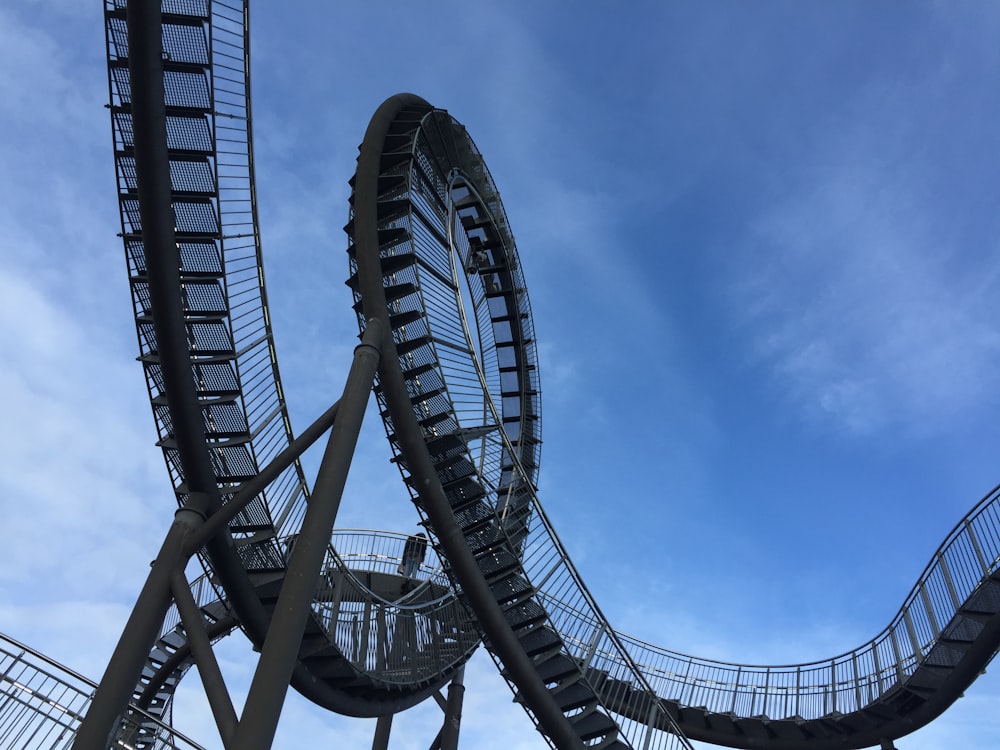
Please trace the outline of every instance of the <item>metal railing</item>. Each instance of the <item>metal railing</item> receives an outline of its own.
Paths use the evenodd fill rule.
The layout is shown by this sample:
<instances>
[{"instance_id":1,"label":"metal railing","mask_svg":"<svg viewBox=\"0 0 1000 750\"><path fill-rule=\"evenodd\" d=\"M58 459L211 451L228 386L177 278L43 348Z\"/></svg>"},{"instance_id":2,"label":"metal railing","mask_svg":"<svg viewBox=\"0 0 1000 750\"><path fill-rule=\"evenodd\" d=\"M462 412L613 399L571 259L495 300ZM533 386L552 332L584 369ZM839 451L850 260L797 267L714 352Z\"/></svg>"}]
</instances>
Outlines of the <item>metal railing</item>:
<instances>
[{"instance_id":1,"label":"metal railing","mask_svg":"<svg viewBox=\"0 0 1000 750\"><path fill-rule=\"evenodd\" d=\"M77 729L89 706L96 683L7 636L0 634L0 737L4 750L64 750L71 746ZM134 708L122 727L123 735L137 728L139 723L157 728L151 750L202 750L201 746L153 717ZM110 747L129 748L125 741L119 740Z\"/></svg>"},{"instance_id":2,"label":"metal railing","mask_svg":"<svg viewBox=\"0 0 1000 750\"><path fill-rule=\"evenodd\" d=\"M431 682L467 660L480 641L480 631L473 615L460 602L435 551L430 546L412 581L402 590L398 570L408 535L399 533L364 529L335 529L313 604L314 615L338 650L355 668L376 680L400 686ZM207 575L201 576L189 584L198 607L207 607L220 600ZM170 605L161 630L161 639L177 629L181 620L175 605ZM278 540L278 546L289 555L295 540L293 536ZM178 666L182 672L191 664L186 662Z\"/></svg>"},{"instance_id":3,"label":"metal railing","mask_svg":"<svg viewBox=\"0 0 1000 750\"><path fill-rule=\"evenodd\" d=\"M900 685L920 667L965 602L977 594L984 581L1000 569L1000 486L986 495L946 537L889 625L870 641L855 649L825 660L795 665L773 666L753 666L703 659L664 649L623 634L620 638L658 695L688 706L704 706L709 712L730 713L737 717L766 716L770 718L800 717L806 719L861 710Z\"/></svg>"},{"instance_id":4,"label":"metal railing","mask_svg":"<svg viewBox=\"0 0 1000 750\"><path fill-rule=\"evenodd\" d=\"M404 685L430 682L467 660L480 641L480 631L474 616L460 601L432 548L428 547L427 555L412 580L397 589L375 591L376 586L362 579L362 573L375 574L381 586L398 586L400 564L408 535L374 530L336 530L329 548L319 591L313 605L314 612L339 650L355 668L382 682Z\"/></svg>"}]
</instances>

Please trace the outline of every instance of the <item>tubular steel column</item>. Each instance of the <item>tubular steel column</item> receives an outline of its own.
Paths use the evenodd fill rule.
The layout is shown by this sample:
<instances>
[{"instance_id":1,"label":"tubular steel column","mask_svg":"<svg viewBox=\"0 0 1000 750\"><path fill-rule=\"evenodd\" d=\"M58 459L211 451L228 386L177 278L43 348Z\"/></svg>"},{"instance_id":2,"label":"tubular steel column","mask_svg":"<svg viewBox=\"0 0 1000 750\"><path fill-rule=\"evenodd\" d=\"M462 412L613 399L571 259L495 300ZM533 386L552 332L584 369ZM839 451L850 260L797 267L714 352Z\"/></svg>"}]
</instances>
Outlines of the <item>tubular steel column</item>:
<instances>
[{"instance_id":1,"label":"tubular steel column","mask_svg":"<svg viewBox=\"0 0 1000 750\"><path fill-rule=\"evenodd\" d=\"M446 713L441 732L441 750L457 750L458 744L463 700L465 691L464 684L464 664L457 672L449 687L446 708Z\"/></svg>"},{"instance_id":2,"label":"tubular steel column","mask_svg":"<svg viewBox=\"0 0 1000 750\"><path fill-rule=\"evenodd\" d=\"M374 319L369 322L355 356L326 451L323 458L306 515L292 555L239 725L233 739L233 746L243 750L265 750L271 746L283 703L298 656L301 640L326 550L331 535L379 360L384 329L380 321Z\"/></svg>"},{"instance_id":3,"label":"tubular steel column","mask_svg":"<svg viewBox=\"0 0 1000 750\"><path fill-rule=\"evenodd\" d=\"M384 716L378 717L372 746L372 750L388 750L388 745L393 717L392 713Z\"/></svg>"}]
</instances>

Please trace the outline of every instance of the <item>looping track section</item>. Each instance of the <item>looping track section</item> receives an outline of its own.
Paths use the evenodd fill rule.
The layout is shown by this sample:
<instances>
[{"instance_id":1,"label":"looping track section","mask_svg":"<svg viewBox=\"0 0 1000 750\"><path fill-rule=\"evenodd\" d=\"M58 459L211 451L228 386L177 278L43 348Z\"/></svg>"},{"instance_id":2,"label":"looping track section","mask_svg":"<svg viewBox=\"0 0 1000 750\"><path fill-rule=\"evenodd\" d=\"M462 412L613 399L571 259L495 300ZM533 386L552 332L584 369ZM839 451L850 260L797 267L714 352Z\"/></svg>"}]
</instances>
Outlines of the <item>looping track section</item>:
<instances>
[{"instance_id":1,"label":"looping track section","mask_svg":"<svg viewBox=\"0 0 1000 750\"><path fill-rule=\"evenodd\" d=\"M516 695L550 741L557 746L688 746L685 736L726 746L777 750L855 748L888 743L928 723L959 698L1000 647L1000 492L993 490L950 533L889 626L858 649L815 663L786 666L725 664L673 652L618 633L610 627L563 548L536 495L540 426L533 326L514 241L495 186L478 151L460 122L418 97L406 94L389 98L374 115L362 145L353 185L349 253L359 324L377 316L391 329L377 392L388 436L408 488L486 635L487 646Z\"/></svg>"},{"instance_id":2,"label":"looping track section","mask_svg":"<svg viewBox=\"0 0 1000 750\"><path fill-rule=\"evenodd\" d=\"M373 318L383 319L392 339L384 343L377 392L388 434L406 483L486 635L486 644L517 695L548 738L558 746L640 747L654 741L657 747L688 747L681 732L636 665L593 601L549 523L535 493L540 432L538 375L530 308L513 237L494 184L476 146L458 120L411 94L389 98L374 115L362 145L353 185L349 253L360 325Z\"/></svg>"}]
</instances>

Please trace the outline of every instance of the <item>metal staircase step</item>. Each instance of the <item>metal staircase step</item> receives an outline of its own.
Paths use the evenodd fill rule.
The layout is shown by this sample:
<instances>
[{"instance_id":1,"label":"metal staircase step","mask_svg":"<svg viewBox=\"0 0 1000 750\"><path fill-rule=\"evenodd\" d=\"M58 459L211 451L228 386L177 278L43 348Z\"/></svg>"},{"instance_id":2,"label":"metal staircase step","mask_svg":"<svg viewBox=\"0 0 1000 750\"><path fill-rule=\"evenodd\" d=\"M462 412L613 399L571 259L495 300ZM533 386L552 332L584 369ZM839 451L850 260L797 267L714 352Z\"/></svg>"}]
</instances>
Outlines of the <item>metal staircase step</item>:
<instances>
[{"instance_id":1,"label":"metal staircase step","mask_svg":"<svg viewBox=\"0 0 1000 750\"><path fill-rule=\"evenodd\" d=\"M709 712L704 716L709 727L716 731L721 731L730 734L737 733L738 731L735 721L735 716L730 713L721 713ZM798 738L803 736L801 730L798 730Z\"/></svg>"},{"instance_id":2,"label":"metal staircase step","mask_svg":"<svg viewBox=\"0 0 1000 750\"><path fill-rule=\"evenodd\" d=\"M546 613L543 607L533 600L529 599L504 609L504 618L515 632L546 620Z\"/></svg>"},{"instance_id":3,"label":"metal staircase step","mask_svg":"<svg viewBox=\"0 0 1000 750\"><path fill-rule=\"evenodd\" d=\"M484 553L477 557L476 562L488 583L512 571L519 569L520 565L518 558L505 548L498 548Z\"/></svg>"},{"instance_id":4,"label":"metal staircase step","mask_svg":"<svg viewBox=\"0 0 1000 750\"><path fill-rule=\"evenodd\" d=\"M598 711L592 711L583 713L573 717L569 717L574 730L584 742L609 735L613 733L617 734L617 725L610 717Z\"/></svg>"},{"instance_id":5,"label":"metal staircase step","mask_svg":"<svg viewBox=\"0 0 1000 750\"><path fill-rule=\"evenodd\" d=\"M994 579L999 573L993 573L994 578L983 582L962 606L959 610L964 613L973 614L992 615L1000 613L1000 583Z\"/></svg>"},{"instance_id":6,"label":"metal staircase step","mask_svg":"<svg viewBox=\"0 0 1000 750\"><path fill-rule=\"evenodd\" d=\"M534 662L535 670L544 684L549 684L561 681L570 676L579 674L579 668L576 662L564 653L558 652L552 655Z\"/></svg>"},{"instance_id":7,"label":"metal staircase step","mask_svg":"<svg viewBox=\"0 0 1000 750\"><path fill-rule=\"evenodd\" d=\"M533 595L534 591L528 583L518 574L512 573L489 585L490 590L499 604L514 604L522 601Z\"/></svg>"},{"instance_id":8,"label":"metal staircase step","mask_svg":"<svg viewBox=\"0 0 1000 750\"><path fill-rule=\"evenodd\" d=\"M559 635L554 631L547 627L541 627L518 636L518 640L525 652L529 657L562 647L562 641Z\"/></svg>"},{"instance_id":9,"label":"metal staircase step","mask_svg":"<svg viewBox=\"0 0 1000 750\"><path fill-rule=\"evenodd\" d=\"M230 615L230 610L226 602L219 600L215 600L199 608L206 619L212 622L216 622Z\"/></svg>"},{"instance_id":10,"label":"metal staircase step","mask_svg":"<svg viewBox=\"0 0 1000 750\"><path fill-rule=\"evenodd\" d=\"M598 701L597 695L585 681L580 680L571 683L564 687L558 687L551 691L560 709L564 712L588 706L595 706Z\"/></svg>"},{"instance_id":11,"label":"metal staircase step","mask_svg":"<svg viewBox=\"0 0 1000 750\"><path fill-rule=\"evenodd\" d=\"M504 533L494 526L489 526L466 535L466 544L474 556L478 556L481 552L494 550L502 545L506 544L507 539Z\"/></svg>"},{"instance_id":12,"label":"metal staircase step","mask_svg":"<svg viewBox=\"0 0 1000 750\"><path fill-rule=\"evenodd\" d=\"M484 527L496 520L495 514L491 510L485 503L476 503L454 513L456 523L464 534L468 534Z\"/></svg>"}]
</instances>

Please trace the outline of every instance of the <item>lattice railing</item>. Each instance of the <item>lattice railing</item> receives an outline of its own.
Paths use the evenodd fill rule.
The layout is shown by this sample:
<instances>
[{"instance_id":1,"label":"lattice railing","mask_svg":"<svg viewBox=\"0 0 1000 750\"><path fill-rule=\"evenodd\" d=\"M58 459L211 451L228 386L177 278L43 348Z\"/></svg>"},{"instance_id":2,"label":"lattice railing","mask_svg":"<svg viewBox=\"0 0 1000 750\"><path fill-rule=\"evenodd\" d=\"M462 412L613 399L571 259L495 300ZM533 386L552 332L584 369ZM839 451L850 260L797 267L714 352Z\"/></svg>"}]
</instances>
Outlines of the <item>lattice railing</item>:
<instances>
[{"instance_id":1,"label":"lattice railing","mask_svg":"<svg viewBox=\"0 0 1000 750\"><path fill-rule=\"evenodd\" d=\"M96 687L95 683L7 636L0 635L0 743L5 750L65 750L70 747ZM202 750L198 744L148 715L134 710L122 728L124 733L136 727L136 721L156 728L153 750ZM119 741L111 747L129 747L124 741Z\"/></svg>"},{"instance_id":2,"label":"lattice railing","mask_svg":"<svg viewBox=\"0 0 1000 750\"><path fill-rule=\"evenodd\" d=\"M789 666L755 666L721 662L680 654L622 634L621 638L659 696L679 701L683 705L704 706L710 711L747 717L763 714L775 719L796 716L808 719L821 717L835 712L850 713L872 703L912 675L941 637L944 628L987 578L1000 568L1000 488L995 489L980 501L950 533L934 555L891 623L870 641L860 647L827 660Z\"/></svg>"}]
</instances>

